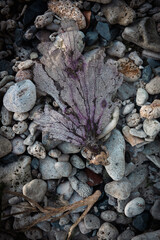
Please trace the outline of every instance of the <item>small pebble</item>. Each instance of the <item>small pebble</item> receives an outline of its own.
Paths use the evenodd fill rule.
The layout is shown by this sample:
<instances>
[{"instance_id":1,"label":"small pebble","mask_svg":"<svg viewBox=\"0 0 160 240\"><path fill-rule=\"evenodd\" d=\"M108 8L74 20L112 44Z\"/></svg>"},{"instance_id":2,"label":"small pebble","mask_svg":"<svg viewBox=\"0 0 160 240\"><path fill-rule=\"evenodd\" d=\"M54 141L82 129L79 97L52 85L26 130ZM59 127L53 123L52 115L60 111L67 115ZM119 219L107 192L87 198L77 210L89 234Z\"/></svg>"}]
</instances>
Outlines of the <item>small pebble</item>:
<instances>
[{"instance_id":1,"label":"small pebble","mask_svg":"<svg viewBox=\"0 0 160 240\"><path fill-rule=\"evenodd\" d=\"M11 125L12 121L12 119L13 113L7 110L7 108L6 108L3 106L2 105L1 112L1 121L2 125L6 126Z\"/></svg>"},{"instance_id":2,"label":"small pebble","mask_svg":"<svg viewBox=\"0 0 160 240\"><path fill-rule=\"evenodd\" d=\"M47 184L44 180L38 179L33 179L33 180L29 182L23 186L23 194L28 197L32 199L37 202L41 202L43 199L46 193L47 189Z\"/></svg>"},{"instance_id":3,"label":"small pebble","mask_svg":"<svg viewBox=\"0 0 160 240\"><path fill-rule=\"evenodd\" d=\"M142 79L145 83L149 83L151 79L152 74L152 70L150 66L151 65L146 65L148 66L145 66L142 72Z\"/></svg>"},{"instance_id":4,"label":"small pebble","mask_svg":"<svg viewBox=\"0 0 160 240\"><path fill-rule=\"evenodd\" d=\"M55 168L58 173L63 177L69 177L72 171L72 167L70 163L68 162L56 162L55 164Z\"/></svg>"},{"instance_id":5,"label":"small pebble","mask_svg":"<svg viewBox=\"0 0 160 240\"><path fill-rule=\"evenodd\" d=\"M106 222L111 222L115 221L117 217L117 213L116 212L111 210L106 210L108 211L103 211L100 216L102 220L104 220Z\"/></svg>"},{"instance_id":6,"label":"small pebble","mask_svg":"<svg viewBox=\"0 0 160 240\"><path fill-rule=\"evenodd\" d=\"M63 195L65 200L69 200L71 197L73 193L73 188L72 188L70 183L68 182L70 181L65 181L67 182L60 183L57 188L56 190L58 194Z\"/></svg>"},{"instance_id":7,"label":"small pebble","mask_svg":"<svg viewBox=\"0 0 160 240\"><path fill-rule=\"evenodd\" d=\"M11 152L12 150L12 145L10 141L6 138L0 135L0 158L4 157L5 156Z\"/></svg>"},{"instance_id":8,"label":"small pebble","mask_svg":"<svg viewBox=\"0 0 160 240\"><path fill-rule=\"evenodd\" d=\"M84 169L85 168L85 164L83 160L77 155L76 156L75 154L71 156L70 161L72 165L76 168L80 169Z\"/></svg>"},{"instance_id":9,"label":"small pebble","mask_svg":"<svg viewBox=\"0 0 160 240\"><path fill-rule=\"evenodd\" d=\"M160 230L156 230L158 231L147 232L140 235L138 235L132 238L132 240L139 240L146 239L144 240L148 239L147 240L153 239L157 240L156 239L158 240L160 234Z\"/></svg>"},{"instance_id":10,"label":"small pebble","mask_svg":"<svg viewBox=\"0 0 160 240\"><path fill-rule=\"evenodd\" d=\"M31 70L29 69L25 69L27 70L20 70L16 73L15 80L17 82L18 82L28 79L32 80L33 78L33 74Z\"/></svg>"},{"instance_id":11,"label":"small pebble","mask_svg":"<svg viewBox=\"0 0 160 240\"><path fill-rule=\"evenodd\" d=\"M13 119L16 121L20 121L21 122L27 119L29 115L29 113L25 112L27 113L21 113L15 112L13 115Z\"/></svg>"},{"instance_id":12,"label":"small pebble","mask_svg":"<svg viewBox=\"0 0 160 240\"><path fill-rule=\"evenodd\" d=\"M129 127L133 127L137 126L140 122L140 115L137 113L133 113L129 114L126 118L126 122Z\"/></svg>"},{"instance_id":13,"label":"small pebble","mask_svg":"<svg viewBox=\"0 0 160 240\"><path fill-rule=\"evenodd\" d=\"M38 228L39 228L45 232L50 232L51 228L50 223L46 221L42 221L44 222L40 222L37 224Z\"/></svg>"},{"instance_id":14,"label":"small pebble","mask_svg":"<svg viewBox=\"0 0 160 240\"><path fill-rule=\"evenodd\" d=\"M34 62L31 60L25 60L27 61L20 62L18 65L18 69L21 70L29 69L32 65L33 67Z\"/></svg>"},{"instance_id":15,"label":"small pebble","mask_svg":"<svg viewBox=\"0 0 160 240\"><path fill-rule=\"evenodd\" d=\"M57 149L53 149L49 151L48 154L49 156L55 158L59 158L61 154L61 153L62 152Z\"/></svg>"},{"instance_id":16,"label":"small pebble","mask_svg":"<svg viewBox=\"0 0 160 240\"><path fill-rule=\"evenodd\" d=\"M135 234L132 230L128 229L127 229L121 233L118 237L117 240L132 240L132 239L135 235Z\"/></svg>"},{"instance_id":17,"label":"small pebble","mask_svg":"<svg viewBox=\"0 0 160 240\"><path fill-rule=\"evenodd\" d=\"M12 140L15 136L15 134L13 130L12 131L12 127L6 126L2 126L0 129L0 134L10 140L11 138Z\"/></svg>"},{"instance_id":18,"label":"small pebble","mask_svg":"<svg viewBox=\"0 0 160 240\"><path fill-rule=\"evenodd\" d=\"M99 240L106 240L117 239L117 238L119 234L119 233L116 227L110 223L105 222L105 223L102 224L98 231L97 235Z\"/></svg>"},{"instance_id":19,"label":"small pebble","mask_svg":"<svg viewBox=\"0 0 160 240\"><path fill-rule=\"evenodd\" d=\"M99 218L92 214L87 214L84 218L84 223L87 229L91 229L92 230L101 228L100 227L100 222Z\"/></svg>"},{"instance_id":20,"label":"small pebble","mask_svg":"<svg viewBox=\"0 0 160 240\"><path fill-rule=\"evenodd\" d=\"M127 114L131 113L134 108L135 104L134 103L130 103L128 104L123 108L122 113L123 115L127 115Z\"/></svg>"},{"instance_id":21,"label":"small pebble","mask_svg":"<svg viewBox=\"0 0 160 240\"><path fill-rule=\"evenodd\" d=\"M93 190L92 187L91 187L86 183L84 183L80 181L75 177L69 177L69 181L72 187L81 197L85 198L91 195Z\"/></svg>"},{"instance_id":22,"label":"small pebble","mask_svg":"<svg viewBox=\"0 0 160 240\"><path fill-rule=\"evenodd\" d=\"M152 79L149 83L146 84L146 89L148 93L152 95L159 94L160 92L160 76L156 76L156 77Z\"/></svg>"},{"instance_id":23,"label":"small pebble","mask_svg":"<svg viewBox=\"0 0 160 240\"><path fill-rule=\"evenodd\" d=\"M131 128L129 131L129 132L131 135L136 137L143 138L147 137L147 134L142 130L136 130L135 128Z\"/></svg>"},{"instance_id":24,"label":"small pebble","mask_svg":"<svg viewBox=\"0 0 160 240\"><path fill-rule=\"evenodd\" d=\"M81 221L78 225L80 231L83 235L91 232L93 230L91 229L87 229L84 223L84 221Z\"/></svg>"},{"instance_id":25,"label":"small pebble","mask_svg":"<svg viewBox=\"0 0 160 240\"><path fill-rule=\"evenodd\" d=\"M58 161L61 162L68 162L70 157L69 154L62 154L58 157Z\"/></svg>"},{"instance_id":26,"label":"small pebble","mask_svg":"<svg viewBox=\"0 0 160 240\"><path fill-rule=\"evenodd\" d=\"M139 66L143 65L143 61L138 55L136 51L132 52L127 56L132 60L133 60L136 65Z\"/></svg>"},{"instance_id":27,"label":"small pebble","mask_svg":"<svg viewBox=\"0 0 160 240\"><path fill-rule=\"evenodd\" d=\"M149 121L149 119L145 119L143 123L143 129L144 131L149 137L154 138L155 138L160 131L160 122L156 120L152 119L154 120L150 119Z\"/></svg>"},{"instance_id":28,"label":"small pebble","mask_svg":"<svg viewBox=\"0 0 160 240\"><path fill-rule=\"evenodd\" d=\"M30 57L31 60L34 60L38 58L38 56L37 52L31 52Z\"/></svg>"},{"instance_id":29,"label":"small pebble","mask_svg":"<svg viewBox=\"0 0 160 240\"><path fill-rule=\"evenodd\" d=\"M58 148L63 152L61 153L68 154L72 154L80 152L80 147L78 147L70 143L65 142L60 144L59 143Z\"/></svg>"},{"instance_id":30,"label":"small pebble","mask_svg":"<svg viewBox=\"0 0 160 240\"><path fill-rule=\"evenodd\" d=\"M29 154L34 156L35 157L39 159L44 159L46 156L46 152L44 147L41 142L36 141L32 146L28 146L27 149L27 150Z\"/></svg>"},{"instance_id":31,"label":"small pebble","mask_svg":"<svg viewBox=\"0 0 160 240\"><path fill-rule=\"evenodd\" d=\"M20 122L16 123L18 124L14 124L12 128L16 135L17 134L21 134L25 132L28 128L28 124L24 121Z\"/></svg>"},{"instance_id":32,"label":"small pebble","mask_svg":"<svg viewBox=\"0 0 160 240\"><path fill-rule=\"evenodd\" d=\"M42 239L43 235L42 230L38 228L34 227L30 229L26 231L25 232L25 236L29 239L34 240L37 239L35 240Z\"/></svg>"},{"instance_id":33,"label":"small pebble","mask_svg":"<svg viewBox=\"0 0 160 240\"><path fill-rule=\"evenodd\" d=\"M144 105L147 101L149 97L149 96L146 90L142 88L138 88L136 95L136 103L139 107L140 106Z\"/></svg>"},{"instance_id":34,"label":"small pebble","mask_svg":"<svg viewBox=\"0 0 160 240\"><path fill-rule=\"evenodd\" d=\"M160 201L158 198L154 203L151 209L150 208L150 212L153 218L157 220L160 220Z\"/></svg>"},{"instance_id":35,"label":"small pebble","mask_svg":"<svg viewBox=\"0 0 160 240\"><path fill-rule=\"evenodd\" d=\"M47 12L43 15L41 15L37 16L34 22L34 23L36 27L37 28L42 28L48 25L48 24L52 23L53 19L53 13L51 12Z\"/></svg>"},{"instance_id":36,"label":"small pebble","mask_svg":"<svg viewBox=\"0 0 160 240\"><path fill-rule=\"evenodd\" d=\"M37 136L35 135L37 134L33 135L30 134L26 137L28 138L25 138L24 142L23 140L24 145L28 145L29 146L33 145L35 141Z\"/></svg>"},{"instance_id":37,"label":"small pebble","mask_svg":"<svg viewBox=\"0 0 160 240\"><path fill-rule=\"evenodd\" d=\"M150 220L151 216L150 216L149 212L145 211L144 212L134 217L133 221L132 222L132 226L137 230L143 232L149 228Z\"/></svg>"},{"instance_id":38,"label":"small pebble","mask_svg":"<svg viewBox=\"0 0 160 240\"><path fill-rule=\"evenodd\" d=\"M128 205L125 206L125 210L124 211L126 216L129 217L133 217L140 214L144 211L145 207L145 202L143 198L139 197L135 198L126 204Z\"/></svg>"},{"instance_id":39,"label":"small pebble","mask_svg":"<svg viewBox=\"0 0 160 240\"><path fill-rule=\"evenodd\" d=\"M69 215L65 215L67 216L60 218L59 223L60 227L61 226L68 224L70 222L70 218Z\"/></svg>"},{"instance_id":40,"label":"small pebble","mask_svg":"<svg viewBox=\"0 0 160 240\"><path fill-rule=\"evenodd\" d=\"M114 41L112 46L108 48L107 49L107 53L111 56L120 58L124 57L126 49L125 45L121 42L119 41Z\"/></svg>"},{"instance_id":41,"label":"small pebble","mask_svg":"<svg viewBox=\"0 0 160 240\"><path fill-rule=\"evenodd\" d=\"M41 162L40 163L39 170L42 175L42 179L44 180L53 179L60 179L61 177L61 176L57 171L55 168L55 164L57 161L52 158L48 156L44 159L39 161Z\"/></svg>"},{"instance_id":42,"label":"small pebble","mask_svg":"<svg viewBox=\"0 0 160 240\"><path fill-rule=\"evenodd\" d=\"M13 150L11 151L15 154L19 155L23 154L26 150L26 146L24 145L23 140L21 137L16 137L12 140L12 144Z\"/></svg>"}]
</instances>

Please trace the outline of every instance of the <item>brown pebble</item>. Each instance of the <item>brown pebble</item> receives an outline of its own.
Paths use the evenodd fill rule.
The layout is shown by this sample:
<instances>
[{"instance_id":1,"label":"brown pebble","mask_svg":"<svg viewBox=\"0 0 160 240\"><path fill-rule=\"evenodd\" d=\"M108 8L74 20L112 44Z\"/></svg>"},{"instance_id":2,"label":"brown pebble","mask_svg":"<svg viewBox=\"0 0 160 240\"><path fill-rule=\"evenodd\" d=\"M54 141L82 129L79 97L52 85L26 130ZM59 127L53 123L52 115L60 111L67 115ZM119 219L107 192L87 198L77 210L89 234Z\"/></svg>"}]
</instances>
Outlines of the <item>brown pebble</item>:
<instances>
[{"instance_id":1,"label":"brown pebble","mask_svg":"<svg viewBox=\"0 0 160 240\"><path fill-rule=\"evenodd\" d=\"M33 79L33 75L31 70L27 69L25 70L20 70L16 73L15 80L17 82L24 81L22 80L28 79L32 80Z\"/></svg>"}]
</instances>

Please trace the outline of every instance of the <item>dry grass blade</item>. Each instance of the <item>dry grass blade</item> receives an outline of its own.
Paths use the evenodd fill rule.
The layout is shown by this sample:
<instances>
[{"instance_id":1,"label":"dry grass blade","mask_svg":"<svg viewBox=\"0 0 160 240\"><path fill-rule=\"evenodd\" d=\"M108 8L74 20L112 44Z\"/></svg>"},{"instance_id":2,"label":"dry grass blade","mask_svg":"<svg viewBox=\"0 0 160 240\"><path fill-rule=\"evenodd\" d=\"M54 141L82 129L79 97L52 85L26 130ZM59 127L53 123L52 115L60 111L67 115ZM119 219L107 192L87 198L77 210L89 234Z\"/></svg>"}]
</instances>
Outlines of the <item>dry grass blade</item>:
<instances>
[{"instance_id":1,"label":"dry grass blade","mask_svg":"<svg viewBox=\"0 0 160 240\"><path fill-rule=\"evenodd\" d=\"M32 204L32 207L28 208L28 212L39 212L43 214L43 216L41 216L30 224L26 226L22 229L19 229L19 231L25 231L29 229L38 223L41 222L45 221L49 219L52 219L52 221L55 221L71 213L71 211L83 206L87 206L87 207L83 213L71 227L68 234L67 240L69 240L74 229L78 224L85 216L96 202L99 198L101 194L102 193L98 190L92 195L82 200L70 205L61 207L60 208L44 207L44 208L39 205L38 203L31 199L20 193L8 191L5 190L4 192L8 194L9 194L24 198L26 200L31 204ZM15 215L22 213L23 212L19 212L19 213L12 214L12 216ZM61 215L59 216L57 218L57 215ZM27 210L26 208L26 210L25 213Z\"/></svg>"}]
</instances>

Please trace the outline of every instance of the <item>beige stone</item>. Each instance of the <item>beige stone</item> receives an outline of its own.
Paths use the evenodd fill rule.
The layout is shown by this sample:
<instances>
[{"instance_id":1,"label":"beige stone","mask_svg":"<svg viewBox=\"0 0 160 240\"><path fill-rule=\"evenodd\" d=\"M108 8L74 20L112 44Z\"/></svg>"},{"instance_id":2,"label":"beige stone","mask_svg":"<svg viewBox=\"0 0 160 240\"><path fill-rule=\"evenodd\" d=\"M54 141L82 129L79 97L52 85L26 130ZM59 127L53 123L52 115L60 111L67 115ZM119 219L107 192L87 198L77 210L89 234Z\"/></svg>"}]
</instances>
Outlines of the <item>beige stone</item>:
<instances>
[{"instance_id":1,"label":"beige stone","mask_svg":"<svg viewBox=\"0 0 160 240\"><path fill-rule=\"evenodd\" d=\"M155 119L160 117L160 100L158 99L154 100L150 105L145 105L141 107L140 112L140 116L148 119Z\"/></svg>"}]
</instances>

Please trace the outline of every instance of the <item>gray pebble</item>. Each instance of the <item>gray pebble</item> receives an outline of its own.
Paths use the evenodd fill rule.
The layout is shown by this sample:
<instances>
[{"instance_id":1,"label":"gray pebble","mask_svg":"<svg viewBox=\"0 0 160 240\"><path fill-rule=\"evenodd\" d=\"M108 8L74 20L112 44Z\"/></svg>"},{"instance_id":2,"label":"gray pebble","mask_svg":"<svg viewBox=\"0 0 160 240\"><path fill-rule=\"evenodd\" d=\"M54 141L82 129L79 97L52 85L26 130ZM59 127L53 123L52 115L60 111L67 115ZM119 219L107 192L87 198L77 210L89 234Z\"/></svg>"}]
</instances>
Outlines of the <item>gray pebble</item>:
<instances>
[{"instance_id":1,"label":"gray pebble","mask_svg":"<svg viewBox=\"0 0 160 240\"><path fill-rule=\"evenodd\" d=\"M126 49L126 47L122 42L118 41L114 41L112 46L108 48L107 49L107 53L111 56L120 58L124 57Z\"/></svg>"},{"instance_id":2,"label":"gray pebble","mask_svg":"<svg viewBox=\"0 0 160 240\"><path fill-rule=\"evenodd\" d=\"M62 154L58 157L58 161L61 162L68 162L70 157L70 155L68 154Z\"/></svg>"},{"instance_id":3,"label":"gray pebble","mask_svg":"<svg viewBox=\"0 0 160 240\"><path fill-rule=\"evenodd\" d=\"M53 19L53 12L46 12L45 14L37 16L34 23L37 29L38 28L42 28L46 26L51 23L52 23Z\"/></svg>"},{"instance_id":4,"label":"gray pebble","mask_svg":"<svg viewBox=\"0 0 160 240\"><path fill-rule=\"evenodd\" d=\"M123 108L122 113L123 115L127 115L127 114L131 113L134 108L135 104L134 103L130 103L128 104Z\"/></svg>"},{"instance_id":5,"label":"gray pebble","mask_svg":"<svg viewBox=\"0 0 160 240\"><path fill-rule=\"evenodd\" d=\"M40 222L37 224L38 228L39 228L45 232L50 232L51 228L50 223L46 221L42 221L44 222Z\"/></svg>"},{"instance_id":6,"label":"gray pebble","mask_svg":"<svg viewBox=\"0 0 160 240\"><path fill-rule=\"evenodd\" d=\"M91 195L93 191L93 189L86 183L84 183L80 181L75 177L69 177L69 181L72 187L81 197L85 198Z\"/></svg>"},{"instance_id":7,"label":"gray pebble","mask_svg":"<svg viewBox=\"0 0 160 240\"><path fill-rule=\"evenodd\" d=\"M115 211L109 210L108 210L101 212L101 216L100 214L101 219L107 222L111 222L115 221L117 217L117 213Z\"/></svg>"},{"instance_id":8,"label":"gray pebble","mask_svg":"<svg viewBox=\"0 0 160 240\"><path fill-rule=\"evenodd\" d=\"M119 181L113 181L106 184L104 189L107 194L111 195L111 196L120 200L122 200L127 199L130 195L131 189L131 185L129 181L125 178L124 178Z\"/></svg>"},{"instance_id":9,"label":"gray pebble","mask_svg":"<svg viewBox=\"0 0 160 240\"><path fill-rule=\"evenodd\" d=\"M157 220L160 220L160 201L158 198L154 203L154 204L150 210L150 212L153 218Z\"/></svg>"},{"instance_id":10,"label":"gray pebble","mask_svg":"<svg viewBox=\"0 0 160 240\"><path fill-rule=\"evenodd\" d=\"M113 240L117 239L117 238L119 234L119 233L116 227L110 223L105 222L105 223L102 224L98 231L97 235L99 240L108 240L115 239Z\"/></svg>"},{"instance_id":11,"label":"gray pebble","mask_svg":"<svg viewBox=\"0 0 160 240\"><path fill-rule=\"evenodd\" d=\"M147 240L151 240L151 239L155 240L159 240L160 232L160 230L156 230L158 231L148 232L144 233L140 235L138 235L132 238L132 240L144 240L142 239Z\"/></svg>"},{"instance_id":12,"label":"gray pebble","mask_svg":"<svg viewBox=\"0 0 160 240\"><path fill-rule=\"evenodd\" d=\"M26 120L28 118L29 114L28 112L24 113L20 113L16 112L13 114L13 119L17 121L21 121L19 122Z\"/></svg>"},{"instance_id":13,"label":"gray pebble","mask_svg":"<svg viewBox=\"0 0 160 240\"><path fill-rule=\"evenodd\" d=\"M72 165L76 168L80 169L84 169L85 168L85 164L83 160L77 155L76 156L75 154L71 156L70 161Z\"/></svg>"},{"instance_id":14,"label":"gray pebble","mask_svg":"<svg viewBox=\"0 0 160 240\"><path fill-rule=\"evenodd\" d=\"M29 239L33 240L37 239L35 240L42 239L43 235L42 230L38 228L34 227L24 232L25 236Z\"/></svg>"},{"instance_id":15,"label":"gray pebble","mask_svg":"<svg viewBox=\"0 0 160 240\"><path fill-rule=\"evenodd\" d=\"M80 152L80 147L74 145L70 143L64 142L60 144L59 143L58 148L63 152L61 153L68 154L72 154Z\"/></svg>"},{"instance_id":16,"label":"gray pebble","mask_svg":"<svg viewBox=\"0 0 160 240\"><path fill-rule=\"evenodd\" d=\"M160 131L160 125L159 121L155 120L153 120L145 119L143 123L143 127L144 131L149 137L153 138L157 137L156 136Z\"/></svg>"},{"instance_id":17,"label":"gray pebble","mask_svg":"<svg viewBox=\"0 0 160 240\"><path fill-rule=\"evenodd\" d=\"M72 204L79 201L83 200L83 196L82 198L78 193L74 191L74 192L71 197L69 201L69 204ZM76 213L83 212L86 208L86 206L81 206L83 207L79 207L72 211L72 213Z\"/></svg>"},{"instance_id":18,"label":"gray pebble","mask_svg":"<svg viewBox=\"0 0 160 240\"><path fill-rule=\"evenodd\" d=\"M143 65L143 61L138 55L136 51L132 52L127 56L132 60L133 60L136 65L139 66Z\"/></svg>"},{"instance_id":19,"label":"gray pebble","mask_svg":"<svg viewBox=\"0 0 160 240\"><path fill-rule=\"evenodd\" d=\"M13 130L12 131L12 127L6 126L2 126L0 129L0 134L8 139L13 139L15 136L15 134Z\"/></svg>"},{"instance_id":20,"label":"gray pebble","mask_svg":"<svg viewBox=\"0 0 160 240\"><path fill-rule=\"evenodd\" d=\"M48 156L45 159L41 160L40 159L40 164L39 168L40 172L42 175L42 179L46 180L51 179L60 179L61 177L61 176L57 171L55 168L55 164L57 161L52 158Z\"/></svg>"},{"instance_id":21,"label":"gray pebble","mask_svg":"<svg viewBox=\"0 0 160 240\"><path fill-rule=\"evenodd\" d=\"M157 76L153 78L150 82L146 84L146 89L148 93L152 95L159 94L160 92L160 76Z\"/></svg>"},{"instance_id":22,"label":"gray pebble","mask_svg":"<svg viewBox=\"0 0 160 240\"><path fill-rule=\"evenodd\" d=\"M26 145L30 146L34 144L36 138L36 134L34 135L29 134L27 137L28 138L25 138L24 142L23 140L24 145Z\"/></svg>"},{"instance_id":23,"label":"gray pebble","mask_svg":"<svg viewBox=\"0 0 160 240\"><path fill-rule=\"evenodd\" d=\"M78 225L79 229L82 234L86 234L92 231L92 229L87 229L85 223L84 225L84 221L81 221Z\"/></svg>"},{"instance_id":24,"label":"gray pebble","mask_svg":"<svg viewBox=\"0 0 160 240\"><path fill-rule=\"evenodd\" d=\"M61 154L61 153L62 152L57 149L53 149L49 151L48 154L49 156L55 158L59 158Z\"/></svg>"},{"instance_id":25,"label":"gray pebble","mask_svg":"<svg viewBox=\"0 0 160 240\"><path fill-rule=\"evenodd\" d=\"M12 145L13 149L12 152L17 155L21 155L22 154L26 151L26 147L23 142L23 139L20 137L15 137L12 141Z\"/></svg>"},{"instance_id":26,"label":"gray pebble","mask_svg":"<svg viewBox=\"0 0 160 240\"><path fill-rule=\"evenodd\" d=\"M127 229L119 235L117 239L118 240L131 240L135 235L135 233L131 230L129 229Z\"/></svg>"},{"instance_id":27,"label":"gray pebble","mask_svg":"<svg viewBox=\"0 0 160 240\"><path fill-rule=\"evenodd\" d=\"M11 125L12 121L12 119L13 113L9 111L3 106L2 105L1 112L1 119L2 125L6 126Z\"/></svg>"},{"instance_id":28,"label":"gray pebble","mask_svg":"<svg viewBox=\"0 0 160 240\"><path fill-rule=\"evenodd\" d=\"M23 186L23 194L28 197L32 199L37 202L41 202L43 199L46 193L47 189L47 184L44 180L40 179L33 179L33 180L29 182Z\"/></svg>"},{"instance_id":29,"label":"gray pebble","mask_svg":"<svg viewBox=\"0 0 160 240\"><path fill-rule=\"evenodd\" d=\"M19 70L22 70L30 68L34 63L32 60L28 60L27 58L27 60L20 62L17 67L18 67Z\"/></svg>"},{"instance_id":30,"label":"gray pebble","mask_svg":"<svg viewBox=\"0 0 160 240\"><path fill-rule=\"evenodd\" d=\"M131 135L136 137L143 138L147 137L147 134L142 130L136 130L135 128L131 128L129 131L129 132Z\"/></svg>"},{"instance_id":31,"label":"gray pebble","mask_svg":"<svg viewBox=\"0 0 160 240\"><path fill-rule=\"evenodd\" d=\"M63 177L69 177L72 171L72 167L70 163L68 162L56 162L55 164L55 168L58 173Z\"/></svg>"},{"instance_id":32,"label":"gray pebble","mask_svg":"<svg viewBox=\"0 0 160 240\"><path fill-rule=\"evenodd\" d=\"M136 96L136 104L139 106L141 106L146 103L149 97L149 96L146 90L142 88L138 88Z\"/></svg>"},{"instance_id":33,"label":"gray pebble","mask_svg":"<svg viewBox=\"0 0 160 240\"><path fill-rule=\"evenodd\" d=\"M61 226L68 224L70 222L70 218L69 215L65 215L67 216L60 218L59 223L60 227Z\"/></svg>"},{"instance_id":34,"label":"gray pebble","mask_svg":"<svg viewBox=\"0 0 160 240\"><path fill-rule=\"evenodd\" d=\"M35 104L36 100L36 88L34 84L29 80L26 80L16 83L8 89L4 96L3 101L4 106L10 111L13 112L21 112L19 113L27 112L31 110Z\"/></svg>"},{"instance_id":35,"label":"gray pebble","mask_svg":"<svg viewBox=\"0 0 160 240\"><path fill-rule=\"evenodd\" d=\"M125 210L124 211L126 216L129 217L133 217L142 213L145 209L145 202L143 198L139 197L138 197L136 198L135 198L126 204L128 205L125 206Z\"/></svg>"},{"instance_id":36,"label":"gray pebble","mask_svg":"<svg viewBox=\"0 0 160 240\"><path fill-rule=\"evenodd\" d=\"M84 223L87 229L93 229L91 230L98 229L99 229L100 225L100 221L98 217L92 214L87 214L84 218Z\"/></svg>"}]
</instances>

